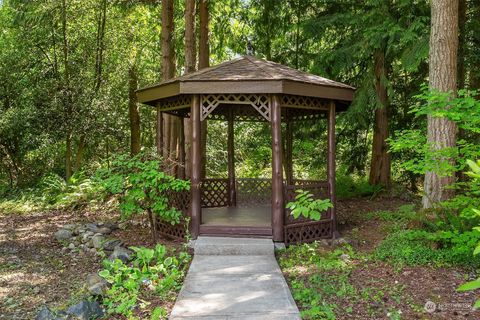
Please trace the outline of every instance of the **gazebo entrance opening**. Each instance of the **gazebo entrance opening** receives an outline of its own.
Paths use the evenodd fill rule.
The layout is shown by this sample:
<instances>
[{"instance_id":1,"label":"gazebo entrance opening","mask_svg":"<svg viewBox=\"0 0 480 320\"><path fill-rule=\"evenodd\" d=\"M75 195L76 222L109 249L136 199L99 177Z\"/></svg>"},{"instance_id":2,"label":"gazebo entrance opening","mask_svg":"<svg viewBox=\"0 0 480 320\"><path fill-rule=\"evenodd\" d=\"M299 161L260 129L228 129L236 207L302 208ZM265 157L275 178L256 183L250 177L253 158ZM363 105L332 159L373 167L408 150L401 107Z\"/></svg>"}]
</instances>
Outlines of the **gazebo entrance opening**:
<instances>
[{"instance_id":1,"label":"gazebo entrance opening","mask_svg":"<svg viewBox=\"0 0 480 320\"><path fill-rule=\"evenodd\" d=\"M192 238L203 235L266 236L285 243L308 242L323 238L330 238L336 235L335 201L335 117L337 112L346 110L353 97L354 88L350 86L274 63L249 56L244 56L215 66L139 90L137 94L139 101L156 107L158 114L157 131L159 135L157 144L162 151L163 113L190 119L190 145L191 189L189 193L172 194L170 200L176 208L183 210ZM235 159L234 123L241 121L267 122L270 126L272 159L271 179L235 177ZM303 180L295 179L292 165L293 127L296 122L306 120L316 121L323 118L327 123L327 149L325 154L327 166L327 179L323 181ZM210 120L228 121L227 137L228 178L202 178L202 146L201 123ZM293 200L298 189L309 191L317 198L330 199L334 207L325 212L318 222L304 218L294 219L284 205ZM186 232L184 224L173 226L158 220L158 232L170 236L183 238Z\"/></svg>"}]
</instances>

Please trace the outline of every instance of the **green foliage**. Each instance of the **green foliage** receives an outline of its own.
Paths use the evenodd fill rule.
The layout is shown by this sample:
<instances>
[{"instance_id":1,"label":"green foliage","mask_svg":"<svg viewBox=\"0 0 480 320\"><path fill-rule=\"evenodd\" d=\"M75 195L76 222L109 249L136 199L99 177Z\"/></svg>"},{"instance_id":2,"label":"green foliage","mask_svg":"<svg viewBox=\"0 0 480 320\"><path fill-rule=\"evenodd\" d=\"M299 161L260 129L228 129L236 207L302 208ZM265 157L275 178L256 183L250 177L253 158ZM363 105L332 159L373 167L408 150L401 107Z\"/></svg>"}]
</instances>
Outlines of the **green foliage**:
<instances>
[{"instance_id":1,"label":"green foliage","mask_svg":"<svg viewBox=\"0 0 480 320\"><path fill-rule=\"evenodd\" d=\"M160 170L161 161L145 154L140 154L133 157L126 155L120 155L113 159L110 168L99 171L99 175L105 188L109 193L120 196L120 208L123 218L130 218L132 215L141 213L145 211L151 212L167 222L174 224L179 223L182 213L174 207L170 207L168 203L168 192L180 192L189 190L189 182L175 178L166 174Z\"/></svg>"},{"instance_id":2,"label":"green foliage","mask_svg":"<svg viewBox=\"0 0 480 320\"><path fill-rule=\"evenodd\" d=\"M336 180L336 193L338 198L342 199L358 197L373 196L381 192L384 188L380 185L373 185L369 184L365 176L349 175L342 172L342 170L339 170L340 174L337 175Z\"/></svg>"},{"instance_id":3,"label":"green foliage","mask_svg":"<svg viewBox=\"0 0 480 320\"><path fill-rule=\"evenodd\" d=\"M475 162L468 160L467 163L472 171L466 172L477 184L480 183L480 159ZM462 285L457 289L460 291L468 291L473 290L480 289L480 278L469 282ZM474 256L478 256L480 253L480 241L478 241L474 250L473 253ZM480 217L480 210L476 209L473 209L473 213L479 217ZM473 307L480 308L480 299L478 299ZM480 226L475 226L474 231L480 232ZM478 188L476 194L477 196L480 195L480 188Z\"/></svg>"},{"instance_id":4,"label":"green foliage","mask_svg":"<svg viewBox=\"0 0 480 320\"><path fill-rule=\"evenodd\" d=\"M73 175L68 183L60 176L53 174L49 174L42 178L35 187L19 191L3 199L0 203L0 213L6 214L17 213L26 213L35 210L46 210L57 209L70 210L77 209L99 205L104 199L105 195L105 191L101 183L94 179L85 177L80 171Z\"/></svg>"},{"instance_id":5,"label":"green foliage","mask_svg":"<svg viewBox=\"0 0 480 320\"><path fill-rule=\"evenodd\" d=\"M434 265L438 266L453 265L460 264L458 265L480 266L480 259L471 259L471 254L475 248L475 244L480 240L480 232L475 231L465 232L458 232L444 231L430 232L423 230L401 230L391 234L376 248L375 257L381 260L387 260L398 265Z\"/></svg>"},{"instance_id":6,"label":"green foliage","mask_svg":"<svg viewBox=\"0 0 480 320\"><path fill-rule=\"evenodd\" d=\"M307 244L291 246L279 254L279 263L283 271L287 273L289 278L293 296L298 305L301 310L302 319L335 319L335 311L343 307L329 301L329 297L352 297L356 295L355 289L349 282L349 276L352 264L340 258L344 254L354 255L350 247L339 248L331 252L327 251L323 251L317 243Z\"/></svg>"},{"instance_id":7,"label":"green foliage","mask_svg":"<svg viewBox=\"0 0 480 320\"><path fill-rule=\"evenodd\" d=\"M291 210L291 213L296 220L301 216L317 221L321 219L322 213L328 209L334 207L329 199L314 199L312 194L307 191L301 190L296 190L297 195L295 197L295 201L287 203L286 208Z\"/></svg>"},{"instance_id":8,"label":"green foliage","mask_svg":"<svg viewBox=\"0 0 480 320\"><path fill-rule=\"evenodd\" d=\"M406 160L400 165L406 170L418 174L423 174L428 171L432 171L441 176L449 176L466 167L466 159L474 159L480 157L480 144L476 141L471 139L458 139L456 147L440 148L432 145L426 141L425 127L421 129L414 129L398 132L395 138L389 140L389 144L393 153L402 153L407 152L410 158ZM480 101L474 98L477 92L473 91L460 90L455 98L449 93L445 93L429 90L425 86L423 92L415 96L417 100L417 104L411 108L409 112L420 118L427 116L438 117L444 117L454 122L465 131L465 136L468 138L468 133L478 134L480 131Z\"/></svg>"},{"instance_id":9,"label":"green foliage","mask_svg":"<svg viewBox=\"0 0 480 320\"><path fill-rule=\"evenodd\" d=\"M401 206L395 211L380 211L370 212L365 215L366 220L375 219L382 221L387 222L387 228L391 231L395 231L408 229L409 225L423 223L423 218L417 213L415 209L415 205L411 204Z\"/></svg>"},{"instance_id":10,"label":"green foliage","mask_svg":"<svg viewBox=\"0 0 480 320\"><path fill-rule=\"evenodd\" d=\"M190 258L186 252L182 252L177 256L172 255L167 253L165 246L159 244L153 249L142 247L130 247L135 252L132 264L126 264L118 259L113 261L103 260L104 269L99 272L99 275L105 279L111 286L107 292L103 300L103 304L110 315L120 314L127 317L131 317L135 308L142 308L142 296L153 292L166 299L171 299L175 297L176 293L180 289L182 280L185 274ZM162 308L158 307L152 311L152 319L158 319L166 313Z\"/></svg>"}]
</instances>

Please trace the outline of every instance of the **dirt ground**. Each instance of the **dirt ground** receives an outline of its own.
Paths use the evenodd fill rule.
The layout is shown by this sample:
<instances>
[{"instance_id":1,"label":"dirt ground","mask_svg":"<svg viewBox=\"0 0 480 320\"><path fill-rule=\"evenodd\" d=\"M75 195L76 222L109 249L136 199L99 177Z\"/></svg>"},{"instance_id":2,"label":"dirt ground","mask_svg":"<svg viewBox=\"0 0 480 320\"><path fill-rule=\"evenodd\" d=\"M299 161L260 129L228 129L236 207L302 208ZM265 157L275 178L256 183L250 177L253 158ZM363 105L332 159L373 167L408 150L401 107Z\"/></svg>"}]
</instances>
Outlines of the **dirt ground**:
<instances>
[{"instance_id":1,"label":"dirt ground","mask_svg":"<svg viewBox=\"0 0 480 320\"><path fill-rule=\"evenodd\" d=\"M85 292L84 284L87 274L98 271L100 267L100 259L94 255L85 254L73 256L62 252L62 247L52 236L62 225L78 222L108 221L112 219L112 213L92 212L73 212L51 211L20 215L0 216L0 319L34 319L40 305L46 304L50 307L61 307L80 299ZM408 267L398 270L385 263L366 261L358 261L350 276L352 285L360 290L371 288L373 293L382 293L378 303L368 300L355 302L352 306L353 312L349 314L338 314L338 319L383 319L376 316L372 317L372 308L402 308L402 319L480 319L480 314L464 307L475 300L475 293L459 293L454 289L464 281L467 270L451 268L436 269L429 267ZM397 199L378 198L373 200L365 199L340 200L338 207L340 228L342 235L353 240L355 250L362 252L370 252L385 236L380 222L373 219L365 221L362 217L364 213L381 210L392 210L407 202ZM150 230L132 225L126 230L116 230L112 236L122 239L127 246L151 245ZM445 310L429 314L422 309L426 301L432 301ZM152 299L152 307L160 304L168 309L173 306L173 301L164 302ZM177 242L163 242L168 246L177 248L181 245ZM351 302L338 299L337 304L345 305Z\"/></svg>"},{"instance_id":2,"label":"dirt ground","mask_svg":"<svg viewBox=\"0 0 480 320\"><path fill-rule=\"evenodd\" d=\"M372 259L353 261L354 265L351 272L348 276L348 282L356 291L355 296L340 297L332 296L328 299L330 303L342 307L338 310L349 309L349 312L340 311L336 313L337 319L398 319L393 315L387 316L389 310L401 310L400 319L480 319L480 311L473 311L471 307L478 297L474 292L457 292L456 289L472 271L459 268L434 268L433 266L395 267L384 262L379 262ZM385 222L374 219L365 220L364 216L367 212L394 210L400 206L409 203L403 200L388 198L378 198L373 200L367 199L358 199L340 200L337 207L341 235L350 242L356 252L368 254L387 236L386 229L382 227ZM431 313L425 310L425 304L429 301L435 303L437 310ZM305 270L303 277L308 285L308 277L312 272ZM284 273L288 280L290 274Z\"/></svg>"},{"instance_id":3,"label":"dirt ground","mask_svg":"<svg viewBox=\"0 0 480 320\"><path fill-rule=\"evenodd\" d=\"M62 252L62 245L55 240L54 234L62 225L83 222L112 221L112 214L101 212L73 212L51 211L20 215L0 216L0 319L34 319L39 307L44 304L54 308L66 306L80 299L86 293L85 282L87 275L99 271L101 264L101 259L93 254L71 254ZM116 230L111 236L121 239L127 247L143 245L150 246L152 242L149 230L138 226L130 226L125 230ZM161 305L169 309L174 305L172 301L159 301L152 299L152 306ZM161 240L164 245L177 248L180 243Z\"/></svg>"}]
</instances>

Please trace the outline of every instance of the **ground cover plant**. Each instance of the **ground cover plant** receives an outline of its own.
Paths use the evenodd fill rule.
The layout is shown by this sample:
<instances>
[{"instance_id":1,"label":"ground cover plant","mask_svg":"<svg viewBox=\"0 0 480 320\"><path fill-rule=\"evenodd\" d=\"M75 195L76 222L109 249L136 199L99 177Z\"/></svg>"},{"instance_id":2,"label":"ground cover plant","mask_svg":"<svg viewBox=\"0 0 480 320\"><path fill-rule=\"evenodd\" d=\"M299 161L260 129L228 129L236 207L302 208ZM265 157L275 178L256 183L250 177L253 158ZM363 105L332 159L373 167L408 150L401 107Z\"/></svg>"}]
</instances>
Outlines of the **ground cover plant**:
<instances>
[{"instance_id":1,"label":"ground cover plant","mask_svg":"<svg viewBox=\"0 0 480 320\"><path fill-rule=\"evenodd\" d=\"M150 315L151 319L164 319L168 316L168 312L164 307L158 306L152 307L149 301L148 296L156 295L171 302L175 300L176 295L180 289L184 277L189 264L190 257L185 251L181 251L177 256L168 252L165 246L158 244L153 248L139 247L130 247L134 252L133 261L126 263L119 259L113 261L103 260L103 268L98 274L109 283L110 287L102 298L102 302L110 316L122 315L130 319L143 318Z\"/></svg>"}]
</instances>

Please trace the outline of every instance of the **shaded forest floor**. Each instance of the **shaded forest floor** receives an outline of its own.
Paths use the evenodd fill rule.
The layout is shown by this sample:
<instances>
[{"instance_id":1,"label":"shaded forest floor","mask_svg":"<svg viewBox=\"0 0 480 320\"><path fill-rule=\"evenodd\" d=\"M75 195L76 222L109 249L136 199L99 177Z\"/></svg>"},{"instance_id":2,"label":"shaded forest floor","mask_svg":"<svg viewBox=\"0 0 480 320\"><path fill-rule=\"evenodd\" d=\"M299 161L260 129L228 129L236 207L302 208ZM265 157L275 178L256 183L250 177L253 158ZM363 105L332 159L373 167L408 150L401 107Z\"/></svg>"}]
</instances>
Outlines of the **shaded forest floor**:
<instances>
[{"instance_id":1,"label":"shaded forest floor","mask_svg":"<svg viewBox=\"0 0 480 320\"><path fill-rule=\"evenodd\" d=\"M94 254L79 252L73 254L68 251L62 250L63 246L54 238L54 234L61 226L78 222L110 221L113 215L105 212L65 211L50 211L19 215L0 215L0 319L34 319L40 306L44 304L54 308L61 308L78 301L86 294L86 278L88 274L95 273L101 268L102 258ZM126 230L115 230L112 236L123 241L126 246L152 246L151 235L148 228L129 225ZM173 301L163 301L151 300L152 306L161 305L169 311L173 306ZM180 243L161 240L160 242L169 247L180 247Z\"/></svg>"},{"instance_id":2,"label":"shaded forest floor","mask_svg":"<svg viewBox=\"0 0 480 320\"><path fill-rule=\"evenodd\" d=\"M474 292L458 293L455 289L463 282L469 271L459 268L437 268L433 266L397 266L370 258L371 254L388 233L387 223L368 213L394 210L408 202L398 199L378 198L374 200L364 199L352 199L339 201L338 208L341 233L351 246L347 260L347 268L336 269L340 259L337 247L318 245L313 251L299 252L287 250L279 255L280 263L299 306L316 294L318 309L311 312L307 319L327 319L329 310L339 319L479 319L480 313L468 309L475 299ZM56 241L53 235L62 225L78 222L108 221L112 219L112 213L79 211L49 211L18 215L0 215L0 319L33 319L39 307L44 304L53 307L62 307L76 301L85 293L86 275L99 271L102 258L87 253L74 255L62 250L62 245ZM116 230L112 236L122 239L126 246L152 246L149 229L138 226L130 226L125 230ZM424 308L426 301L433 301L441 311L427 313ZM307 261L311 256L318 256L324 269L319 270ZM174 302L153 301L151 305L162 304L169 312ZM179 247L179 243L162 241L168 247Z\"/></svg>"},{"instance_id":3,"label":"shaded forest floor","mask_svg":"<svg viewBox=\"0 0 480 320\"><path fill-rule=\"evenodd\" d=\"M397 210L400 206L408 204L405 200L387 198L379 198L374 200L364 199L352 199L339 201L338 208L340 231L347 244L343 246L327 244L311 245L304 248L292 248L279 254L280 263L299 308L305 310L304 319L380 319L480 319L480 311L472 311L471 307L476 299L475 293L469 292L457 292L456 288L463 283L471 270L454 267L412 266L399 266L375 259L372 254L375 249L388 234L388 222L383 221L370 213L381 211L385 212ZM428 300L434 302L437 309L433 312L427 312L424 307ZM316 306L308 308L302 306Z\"/></svg>"}]
</instances>

